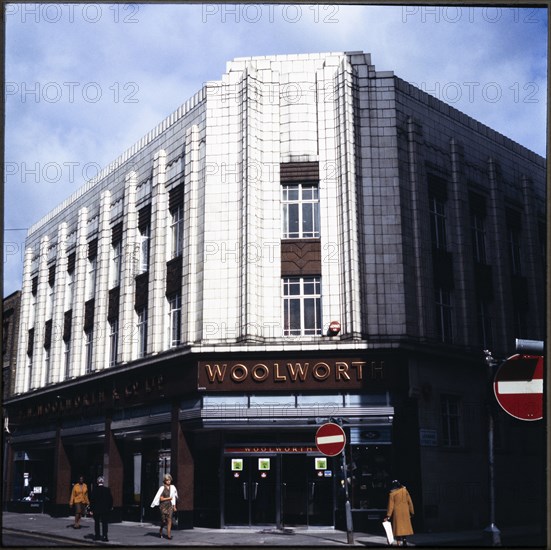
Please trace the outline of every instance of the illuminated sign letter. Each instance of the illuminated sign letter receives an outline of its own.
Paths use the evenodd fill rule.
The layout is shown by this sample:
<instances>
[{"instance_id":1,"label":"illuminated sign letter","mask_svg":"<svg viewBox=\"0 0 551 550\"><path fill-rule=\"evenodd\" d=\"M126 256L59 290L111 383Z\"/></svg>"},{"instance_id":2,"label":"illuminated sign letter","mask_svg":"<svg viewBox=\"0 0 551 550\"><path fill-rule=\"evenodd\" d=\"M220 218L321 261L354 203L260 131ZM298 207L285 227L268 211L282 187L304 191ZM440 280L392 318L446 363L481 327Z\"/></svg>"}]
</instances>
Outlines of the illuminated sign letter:
<instances>
[{"instance_id":1,"label":"illuminated sign letter","mask_svg":"<svg viewBox=\"0 0 551 550\"><path fill-rule=\"evenodd\" d=\"M226 368L226 364L223 364L221 369L220 365L216 364L212 366L210 364L206 364L205 367L209 381L213 383L216 379L219 382L223 382L225 376Z\"/></svg>"}]
</instances>

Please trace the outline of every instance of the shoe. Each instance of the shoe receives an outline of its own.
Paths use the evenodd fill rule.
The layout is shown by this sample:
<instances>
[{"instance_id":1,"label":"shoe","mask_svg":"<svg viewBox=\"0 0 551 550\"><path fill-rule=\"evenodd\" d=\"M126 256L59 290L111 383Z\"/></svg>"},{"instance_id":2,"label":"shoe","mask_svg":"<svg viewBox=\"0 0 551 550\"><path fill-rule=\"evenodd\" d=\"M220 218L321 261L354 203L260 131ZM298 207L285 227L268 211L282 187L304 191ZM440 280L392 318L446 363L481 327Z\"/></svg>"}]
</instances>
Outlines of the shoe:
<instances>
[{"instance_id":1,"label":"shoe","mask_svg":"<svg viewBox=\"0 0 551 550\"><path fill-rule=\"evenodd\" d=\"M172 540L173 537L171 536L167 536L168 541L169 540Z\"/></svg>"},{"instance_id":2,"label":"shoe","mask_svg":"<svg viewBox=\"0 0 551 550\"><path fill-rule=\"evenodd\" d=\"M106 536L105 535L102 539L103 541L108 542L108 537Z\"/></svg>"}]
</instances>

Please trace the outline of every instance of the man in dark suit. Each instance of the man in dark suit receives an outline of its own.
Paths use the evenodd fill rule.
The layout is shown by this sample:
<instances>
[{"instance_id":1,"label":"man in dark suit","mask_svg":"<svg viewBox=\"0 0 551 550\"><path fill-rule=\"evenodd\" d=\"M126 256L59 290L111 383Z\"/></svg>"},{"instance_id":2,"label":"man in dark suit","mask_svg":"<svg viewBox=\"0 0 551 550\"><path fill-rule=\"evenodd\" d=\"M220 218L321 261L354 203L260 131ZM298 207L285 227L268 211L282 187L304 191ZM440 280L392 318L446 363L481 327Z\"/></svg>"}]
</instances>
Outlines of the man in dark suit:
<instances>
[{"instance_id":1,"label":"man in dark suit","mask_svg":"<svg viewBox=\"0 0 551 550\"><path fill-rule=\"evenodd\" d=\"M108 526L109 514L112 509L113 504L113 500L111 492L109 488L104 486L104 478L100 476L97 479L97 485L90 497L90 507L94 518L95 526L95 540L100 540L100 523L102 528L102 535L101 540L108 541Z\"/></svg>"}]
</instances>

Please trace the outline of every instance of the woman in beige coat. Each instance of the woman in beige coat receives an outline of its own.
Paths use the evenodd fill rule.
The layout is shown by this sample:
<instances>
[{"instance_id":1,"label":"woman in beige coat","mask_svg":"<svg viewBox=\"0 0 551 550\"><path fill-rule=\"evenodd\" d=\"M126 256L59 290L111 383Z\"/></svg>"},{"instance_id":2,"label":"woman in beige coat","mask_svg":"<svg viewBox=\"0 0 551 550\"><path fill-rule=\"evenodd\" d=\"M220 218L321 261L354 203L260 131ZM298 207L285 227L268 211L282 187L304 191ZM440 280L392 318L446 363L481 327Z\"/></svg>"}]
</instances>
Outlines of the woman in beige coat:
<instances>
[{"instance_id":1,"label":"woman in beige coat","mask_svg":"<svg viewBox=\"0 0 551 550\"><path fill-rule=\"evenodd\" d=\"M387 520L391 519L393 528L394 537L399 545L406 546L406 536L414 534L411 522L411 518L414 514L414 509L412 500L408 491L399 481L395 480L391 484L391 489L388 502L386 517Z\"/></svg>"}]
</instances>

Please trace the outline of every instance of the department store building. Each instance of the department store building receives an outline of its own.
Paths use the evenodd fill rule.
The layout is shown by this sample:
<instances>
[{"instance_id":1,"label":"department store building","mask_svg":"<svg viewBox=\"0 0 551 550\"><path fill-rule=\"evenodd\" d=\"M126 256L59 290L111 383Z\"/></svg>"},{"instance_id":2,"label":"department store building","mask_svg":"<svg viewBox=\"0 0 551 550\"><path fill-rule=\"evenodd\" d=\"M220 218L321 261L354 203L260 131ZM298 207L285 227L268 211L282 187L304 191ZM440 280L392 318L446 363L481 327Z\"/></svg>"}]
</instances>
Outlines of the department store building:
<instances>
[{"instance_id":1,"label":"department store building","mask_svg":"<svg viewBox=\"0 0 551 550\"><path fill-rule=\"evenodd\" d=\"M367 530L385 514L390 480L398 478L408 486L416 505L416 529L480 528L488 524L488 410L495 414L497 516L522 524L545 509L545 444L542 422L520 422L497 410L490 395L484 348L501 358L513 354L514 338L544 339L545 209L545 159L389 73L376 71L369 54L354 52L242 58L229 62L221 80L209 82L174 113L30 229L26 240L15 389L4 404L10 431L4 484L8 506L15 506L28 491L38 487L47 513L67 515L71 486L82 473L90 484L102 473L113 493L116 518L138 522L157 518L149 505L165 472L171 473L180 494L178 527L343 526L345 477L356 530ZM345 476L340 457L324 457L314 444L317 427L331 420L342 423L347 435Z\"/></svg>"}]
</instances>

